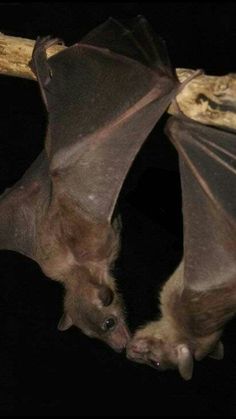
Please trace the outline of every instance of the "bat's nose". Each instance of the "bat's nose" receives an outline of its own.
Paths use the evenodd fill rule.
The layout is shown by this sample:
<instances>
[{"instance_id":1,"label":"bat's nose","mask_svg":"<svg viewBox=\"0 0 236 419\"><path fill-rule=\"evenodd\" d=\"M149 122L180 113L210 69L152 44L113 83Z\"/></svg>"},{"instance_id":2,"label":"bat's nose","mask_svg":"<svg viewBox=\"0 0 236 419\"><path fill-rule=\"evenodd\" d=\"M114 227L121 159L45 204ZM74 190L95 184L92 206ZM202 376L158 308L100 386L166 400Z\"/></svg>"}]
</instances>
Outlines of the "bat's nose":
<instances>
[{"instance_id":1,"label":"bat's nose","mask_svg":"<svg viewBox=\"0 0 236 419\"><path fill-rule=\"evenodd\" d=\"M130 339L130 334L128 329L127 326L122 323L118 325L110 336L108 342L108 343L116 352L121 353L125 350L128 343Z\"/></svg>"}]
</instances>

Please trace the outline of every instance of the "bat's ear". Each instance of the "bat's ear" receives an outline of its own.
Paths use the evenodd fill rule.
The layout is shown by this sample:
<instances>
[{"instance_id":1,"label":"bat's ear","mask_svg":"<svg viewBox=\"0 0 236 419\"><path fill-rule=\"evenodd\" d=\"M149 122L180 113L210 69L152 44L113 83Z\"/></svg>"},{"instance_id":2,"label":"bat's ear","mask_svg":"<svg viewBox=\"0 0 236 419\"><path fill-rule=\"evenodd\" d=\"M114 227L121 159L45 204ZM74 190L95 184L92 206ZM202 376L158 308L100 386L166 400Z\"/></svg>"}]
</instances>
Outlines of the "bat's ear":
<instances>
[{"instance_id":1,"label":"bat's ear","mask_svg":"<svg viewBox=\"0 0 236 419\"><path fill-rule=\"evenodd\" d=\"M103 285L99 287L99 289L98 296L100 300L101 301L103 306L107 307L112 304L112 303L114 299L114 293L108 286L104 285Z\"/></svg>"},{"instance_id":2,"label":"bat's ear","mask_svg":"<svg viewBox=\"0 0 236 419\"><path fill-rule=\"evenodd\" d=\"M63 315L60 320L57 327L59 331L65 331L69 329L73 324L71 317L67 314L63 314Z\"/></svg>"},{"instance_id":3,"label":"bat's ear","mask_svg":"<svg viewBox=\"0 0 236 419\"><path fill-rule=\"evenodd\" d=\"M224 357L224 347L222 342L220 341L219 341L216 346L213 352L209 354L209 357L217 360L222 360Z\"/></svg>"},{"instance_id":4,"label":"bat's ear","mask_svg":"<svg viewBox=\"0 0 236 419\"><path fill-rule=\"evenodd\" d=\"M178 357L178 369L180 374L184 380L189 380L192 378L193 370L193 358L191 353L190 350L187 345L180 344L182 345L178 345L177 349Z\"/></svg>"}]
</instances>

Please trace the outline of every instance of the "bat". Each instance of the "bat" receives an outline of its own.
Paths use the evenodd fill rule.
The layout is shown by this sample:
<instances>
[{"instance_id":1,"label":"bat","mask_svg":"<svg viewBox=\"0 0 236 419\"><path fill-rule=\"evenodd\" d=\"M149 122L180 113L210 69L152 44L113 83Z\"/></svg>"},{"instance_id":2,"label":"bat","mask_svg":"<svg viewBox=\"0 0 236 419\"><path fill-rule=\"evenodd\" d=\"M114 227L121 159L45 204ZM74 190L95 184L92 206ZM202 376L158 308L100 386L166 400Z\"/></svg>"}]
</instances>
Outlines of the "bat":
<instances>
[{"instance_id":1,"label":"bat","mask_svg":"<svg viewBox=\"0 0 236 419\"><path fill-rule=\"evenodd\" d=\"M179 155L183 209L184 231L184 257L177 269L163 287L160 297L161 316L159 320L150 323L138 330L128 346L128 358L138 362L145 363L161 370L169 369L178 369L182 377L186 380L192 379L194 360L200 360L208 355L216 359L222 359L224 354L223 344L220 339L224 326L236 313L236 136L235 132L229 132L199 124L185 118L170 117L167 124L166 132L176 148Z\"/></svg>"},{"instance_id":2,"label":"bat","mask_svg":"<svg viewBox=\"0 0 236 419\"><path fill-rule=\"evenodd\" d=\"M142 144L179 89L179 82L170 65L164 42L155 36L144 17L138 17L131 22L128 27L111 18L87 35L78 43L47 59L45 50L59 40L47 38L37 40L34 48L30 65L37 77L42 97L48 113L48 126L44 150L21 179L0 197L0 248L16 251L36 261L46 276L63 284L65 288L64 314L58 325L59 330L66 330L74 324L90 337L101 339L117 351L122 351L127 344L129 337L122 299L118 292L112 272L112 267L119 250L119 230L113 216L115 206L122 184L133 161Z\"/></svg>"}]
</instances>

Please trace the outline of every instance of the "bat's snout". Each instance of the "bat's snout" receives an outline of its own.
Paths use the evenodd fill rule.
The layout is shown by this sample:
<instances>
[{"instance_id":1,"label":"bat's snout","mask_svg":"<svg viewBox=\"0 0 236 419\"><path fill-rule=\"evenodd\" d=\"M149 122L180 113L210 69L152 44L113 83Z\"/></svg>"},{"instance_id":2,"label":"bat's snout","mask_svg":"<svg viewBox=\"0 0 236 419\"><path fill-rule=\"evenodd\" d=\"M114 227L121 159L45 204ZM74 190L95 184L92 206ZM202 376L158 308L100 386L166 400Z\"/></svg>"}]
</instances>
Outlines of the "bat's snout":
<instances>
[{"instance_id":1,"label":"bat's snout","mask_svg":"<svg viewBox=\"0 0 236 419\"><path fill-rule=\"evenodd\" d=\"M138 336L134 336L130 341L127 347L127 358L131 360L136 360L144 357L149 351L148 343L148 339L143 338Z\"/></svg>"},{"instance_id":2,"label":"bat's snout","mask_svg":"<svg viewBox=\"0 0 236 419\"><path fill-rule=\"evenodd\" d=\"M117 325L117 326L114 330L109 337L107 341L108 345L114 350L119 353L123 352L127 346L130 339L130 333L126 325L122 323Z\"/></svg>"}]
</instances>

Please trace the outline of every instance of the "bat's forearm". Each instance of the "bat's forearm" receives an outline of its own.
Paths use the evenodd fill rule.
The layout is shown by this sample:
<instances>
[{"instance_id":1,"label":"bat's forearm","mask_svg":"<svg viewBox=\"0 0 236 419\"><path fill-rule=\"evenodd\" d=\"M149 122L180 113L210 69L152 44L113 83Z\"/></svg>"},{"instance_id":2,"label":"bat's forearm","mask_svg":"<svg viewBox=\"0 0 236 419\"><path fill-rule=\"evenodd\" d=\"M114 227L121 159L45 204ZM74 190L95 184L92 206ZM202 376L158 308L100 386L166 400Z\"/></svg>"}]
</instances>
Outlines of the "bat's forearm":
<instances>
[{"instance_id":1,"label":"bat's forearm","mask_svg":"<svg viewBox=\"0 0 236 419\"><path fill-rule=\"evenodd\" d=\"M190 118L205 124L223 126L234 129L236 129L236 73L218 77L214 76L209 76L202 74L188 83L177 97L178 105L184 114ZM28 64L31 59L33 47L36 41L28 39L8 36L0 33L0 74L36 80L35 76L31 70ZM182 83L195 71L190 69L180 69L176 70L179 79ZM47 56L49 57L67 47L61 45L54 45L47 49ZM172 114L176 113L175 107L172 105L168 108L168 113Z\"/></svg>"}]
</instances>

